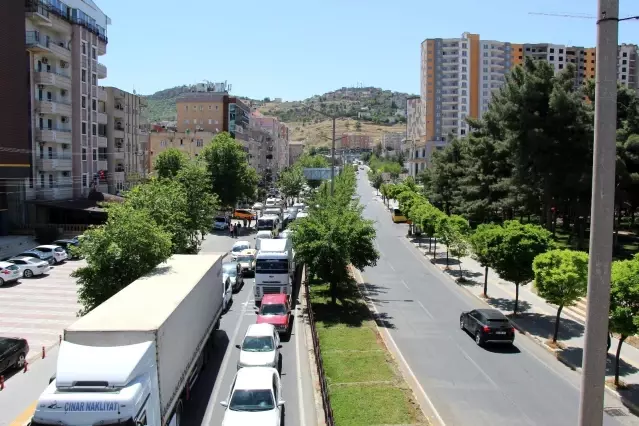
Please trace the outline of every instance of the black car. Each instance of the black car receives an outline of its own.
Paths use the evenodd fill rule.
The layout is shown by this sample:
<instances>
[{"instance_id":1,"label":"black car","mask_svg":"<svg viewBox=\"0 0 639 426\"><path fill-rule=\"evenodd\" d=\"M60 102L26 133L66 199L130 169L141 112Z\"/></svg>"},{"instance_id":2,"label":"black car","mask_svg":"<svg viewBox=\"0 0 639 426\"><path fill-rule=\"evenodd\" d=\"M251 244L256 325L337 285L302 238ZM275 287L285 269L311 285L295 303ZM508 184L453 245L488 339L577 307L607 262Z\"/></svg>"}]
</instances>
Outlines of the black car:
<instances>
[{"instance_id":1,"label":"black car","mask_svg":"<svg viewBox=\"0 0 639 426\"><path fill-rule=\"evenodd\" d=\"M474 337L476 344L481 346L485 343L494 342L514 344L515 335L515 329L506 316L501 312L495 309L478 309L468 312L463 312L460 316L460 328L471 333Z\"/></svg>"},{"instance_id":2,"label":"black car","mask_svg":"<svg viewBox=\"0 0 639 426\"><path fill-rule=\"evenodd\" d=\"M79 238L74 238L72 239L63 239L54 241L52 244L62 247L63 249L67 251L69 259L75 259L80 258L76 251L71 249L71 246L75 248L79 247Z\"/></svg>"},{"instance_id":3,"label":"black car","mask_svg":"<svg viewBox=\"0 0 639 426\"><path fill-rule=\"evenodd\" d=\"M0 337L0 373L1 373L11 368L23 368L25 363L26 357L29 351L29 346L26 339L16 338Z\"/></svg>"}]
</instances>

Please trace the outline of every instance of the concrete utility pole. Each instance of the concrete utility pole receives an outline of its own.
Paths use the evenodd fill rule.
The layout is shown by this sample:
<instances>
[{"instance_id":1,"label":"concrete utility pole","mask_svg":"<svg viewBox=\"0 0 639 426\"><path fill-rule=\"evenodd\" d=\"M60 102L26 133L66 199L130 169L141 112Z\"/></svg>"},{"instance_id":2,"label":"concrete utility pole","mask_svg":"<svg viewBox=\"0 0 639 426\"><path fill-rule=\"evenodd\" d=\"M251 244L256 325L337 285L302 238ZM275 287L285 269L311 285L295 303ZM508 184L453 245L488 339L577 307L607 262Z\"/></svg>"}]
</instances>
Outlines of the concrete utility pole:
<instances>
[{"instance_id":1,"label":"concrete utility pole","mask_svg":"<svg viewBox=\"0 0 639 426\"><path fill-rule=\"evenodd\" d=\"M335 159L335 148L336 126L336 117L332 117L332 133L331 156L331 181L330 192L332 197L334 191Z\"/></svg>"},{"instance_id":2,"label":"concrete utility pole","mask_svg":"<svg viewBox=\"0 0 639 426\"><path fill-rule=\"evenodd\" d=\"M616 141L617 87L618 29L619 19L619 0L598 0L596 62L595 118L591 216L586 324L579 416L579 426L602 426L603 416L606 359L612 254L615 183Z\"/></svg>"}]
</instances>

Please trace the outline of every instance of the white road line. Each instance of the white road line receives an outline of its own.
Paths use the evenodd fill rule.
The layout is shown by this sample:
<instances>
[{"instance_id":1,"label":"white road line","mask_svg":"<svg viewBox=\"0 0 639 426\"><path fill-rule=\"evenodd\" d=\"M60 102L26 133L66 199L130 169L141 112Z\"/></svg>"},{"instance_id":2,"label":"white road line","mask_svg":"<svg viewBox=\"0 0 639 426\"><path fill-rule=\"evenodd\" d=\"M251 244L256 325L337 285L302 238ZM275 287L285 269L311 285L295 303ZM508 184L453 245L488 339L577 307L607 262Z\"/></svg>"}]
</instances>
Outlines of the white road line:
<instances>
[{"instance_id":1,"label":"white road line","mask_svg":"<svg viewBox=\"0 0 639 426\"><path fill-rule=\"evenodd\" d=\"M387 261L388 264L390 268L394 271L396 271L392 264L391 263Z\"/></svg>"},{"instance_id":2,"label":"white road line","mask_svg":"<svg viewBox=\"0 0 639 426\"><path fill-rule=\"evenodd\" d=\"M210 425L214 409L216 407L217 401L222 384L224 375L227 369L231 353L235 346L234 342L236 341L239 330L243 322L242 318L245 314L248 306L248 302L253 295L253 284L250 288L245 302L242 305L242 309L232 336L229 340L229 344L222 363L219 369L217 378L213 392L208 402L202 424L205 425Z\"/></svg>"},{"instance_id":3,"label":"white road line","mask_svg":"<svg viewBox=\"0 0 639 426\"><path fill-rule=\"evenodd\" d=\"M405 281L405 280L402 279L401 281L402 283L405 287L405 289L406 287L409 291L410 289L408 285Z\"/></svg>"},{"instance_id":4,"label":"white road line","mask_svg":"<svg viewBox=\"0 0 639 426\"><path fill-rule=\"evenodd\" d=\"M434 320L435 319L434 317L429 311L422 303L421 301L417 300L418 303L421 307L426 313L430 318L430 319Z\"/></svg>"},{"instance_id":5,"label":"white road line","mask_svg":"<svg viewBox=\"0 0 639 426\"><path fill-rule=\"evenodd\" d=\"M299 315L295 315L296 328L295 333L295 341L296 361L297 379L298 401L299 418L300 426L305 426L306 424L305 420L303 391L302 380L301 366L300 359L300 343L299 334L305 331L301 322L301 318L302 314L300 308Z\"/></svg>"},{"instance_id":6,"label":"white road line","mask_svg":"<svg viewBox=\"0 0 639 426\"><path fill-rule=\"evenodd\" d=\"M431 411L437 419L440 426L445 426L445 422L435 407L433 403L427 394L406 360L400 350L387 328L380 328L376 322L376 327L380 333L384 333L393 346L397 355L398 355L407 372L408 372L429 406ZM373 309L378 316L379 314L377 307L373 304L371 304ZM363 278L360 272L356 271L360 278L360 282L364 282ZM367 297L370 297L367 290L362 286L363 291Z\"/></svg>"}]
</instances>

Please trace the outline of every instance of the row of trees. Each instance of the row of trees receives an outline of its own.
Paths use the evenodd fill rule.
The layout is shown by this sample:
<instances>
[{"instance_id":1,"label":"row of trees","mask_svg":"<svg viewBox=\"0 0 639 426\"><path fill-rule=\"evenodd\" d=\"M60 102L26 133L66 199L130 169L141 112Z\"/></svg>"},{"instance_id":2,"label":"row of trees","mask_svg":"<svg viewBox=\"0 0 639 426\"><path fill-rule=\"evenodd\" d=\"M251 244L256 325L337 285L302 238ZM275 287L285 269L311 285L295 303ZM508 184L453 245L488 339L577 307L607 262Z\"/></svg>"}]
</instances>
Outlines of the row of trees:
<instances>
[{"instance_id":1,"label":"row of trees","mask_svg":"<svg viewBox=\"0 0 639 426\"><path fill-rule=\"evenodd\" d=\"M380 188L384 200L393 199L398 201L401 209L418 229L429 237L429 250L436 258L436 246L438 241L446 245L447 266L449 253L460 260L460 275L462 271L460 259L471 254L485 268L484 279L484 296L487 297L487 283L489 267L493 269L503 280L514 283L516 290L515 296L514 315L518 309L519 287L533 281L540 297L557 306L557 311L552 342L557 342L562 309L573 304L587 293L588 254L582 251L557 249L551 233L539 225L523 224L516 220L507 220L500 224L480 224L473 232L466 219L458 215L447 215L428 201L426 197L419 192L411 178L400 184L385 184ZM619 334L619 343L616 354L615 383L618 384L619 368L619 357L622 345L626 338L639 333L639 254L632 259L613 262L609 331Z\"/></svg>"},{"instance_id":2,"label":"row of trees","mask_svg":"<svg viewBox=\"0 0 639 426\"><path fill-rule=\"evenodd\" d=\"M331 301L335 304L339 294L339 288L350 280L349 264L362 271L366 266L374 266L379 257L374 245L376 233L373 222L362 217L363 208L354 197L356 192L356 175L353 167L345 167L340 175L335 177L334 194L330 195L330 183L325 180L307 201L309 208L309 215L292 222L292 240L299 261L305 264L311 273L324 282L330 283Z\"/></svg>"},{"instance_id":3,"label":"row of trees","mask_svg":"<svg viewBox=\"0 0 639 426\"><path fill-rule=\"evenodd\" d=\"M444 150L433 153L431 166L420 176L430 201L448 214L461 214L474 223L484 223L534 216L545 229L554 230L559 217L566 231L571 231L578 238L578 247L583 247L584 234L590 209L593 144L593 117L594 83L590 82L582 87L575 87L575 68L571 66L559 74L546 61L532 61L528 57L523 67L517 67L507 76L505 85L494 95L489 107L480 120L468 119L471 129L469 136L452 140ZM617 227L622 213L626 211L634 225L634 213L639 204L639 100L635 91L620 87L618 91L617 142L617 180L616 205Z\"/></svg>"},{"instance_id":4,"label":"row of trees","mask_svg":"<svg viewBox=\"0 0 639 426\"><path fill-rule=\"evenodd\" d=\"M125 193L123 202L106 203L107 220L105 224L87 230L82 236L79 251L88 264L72 273L79 285L79 300L82 305L81 315L88 312L137 279L150 271L173 254L194 254L198 252L204 235L209 231L218 210L233 207L238 200L254 197L257 180L256 172L248 166L242 146L225 133L220 133L202 152L198 158L191 160L183 152L176 149L169 149L159 155L155 164L157 176Z\"/></svg>"}]
</instances>

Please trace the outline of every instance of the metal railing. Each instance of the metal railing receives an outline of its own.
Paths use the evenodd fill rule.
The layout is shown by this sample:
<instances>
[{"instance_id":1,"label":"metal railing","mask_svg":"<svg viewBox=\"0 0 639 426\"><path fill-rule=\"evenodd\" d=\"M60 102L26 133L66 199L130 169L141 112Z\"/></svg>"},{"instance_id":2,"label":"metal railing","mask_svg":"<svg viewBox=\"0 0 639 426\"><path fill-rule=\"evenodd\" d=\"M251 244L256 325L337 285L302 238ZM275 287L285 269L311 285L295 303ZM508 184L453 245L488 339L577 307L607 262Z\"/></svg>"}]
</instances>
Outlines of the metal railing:
<instances>
[{"instance_id":1,"label":"metal railing","mask_svg":"<svg viewBox=\"0 0 639 426\"><path fill-rule=\"evenodd\" d=\"M305 296L313 344L313 348L317 367L317 371L319 379L322 399L322 403L326 425L329 426L334 426L334 420L332 406L331 406L329 394L320 346L319 338L316 326L311 302L309 280L308 272L304 278Z\"/></svg>"},{"instance_id":2,"label":"metal railing","mask_svg":"<svg viewBox=\"0 0 639 426\"><path fill-rule=\"evenodd\" d=\"M27 46L33 46L38 45L47 48L49 47L49 38L45 36L46 37L41 37L39 31L26 31L25 36L25 41Z\"/></svg>"},{"instance_id":3,"label":"metal railing","mask_svg":"<svg viewBox=\"0 0 639 426\"><path fill-rule=\"evenodd\" d=\"M42 131L48 131L67 132L71 132L71 130L70 128L58 127L38 127L37 130Z\"/></svg>"},{"instance_id":4,"label":"metal railing","mask_svg":"<svg viewBox=\"0 0 639 426\"><path fill-rule=\"evenodd\" d=\"M54 153L50 155L49 154L45 154L39 157L38 156L38 160L53 160L58 159L67 160L71 160L72 158L71 154L60 154Z\"/></svg>"}]
</instances>

